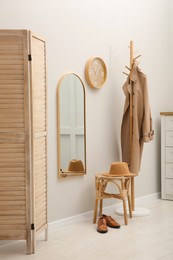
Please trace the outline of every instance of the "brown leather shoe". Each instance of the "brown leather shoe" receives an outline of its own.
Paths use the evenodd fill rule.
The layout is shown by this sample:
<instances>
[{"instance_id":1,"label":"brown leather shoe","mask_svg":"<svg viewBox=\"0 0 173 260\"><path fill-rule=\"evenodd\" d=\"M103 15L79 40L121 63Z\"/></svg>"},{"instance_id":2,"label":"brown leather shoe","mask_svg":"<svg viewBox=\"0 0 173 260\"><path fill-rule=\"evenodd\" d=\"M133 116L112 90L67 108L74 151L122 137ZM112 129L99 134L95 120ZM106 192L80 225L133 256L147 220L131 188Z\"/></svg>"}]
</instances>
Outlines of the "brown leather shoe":
<instances>
[{"instance_id":1,"label":"brown leather shoe","mask_svg":"<svg viewBox=\"0 0 173 260\"><path fill-rule=\"evenodd\" d=\"M114 219L110 216L104 215L103 213L102 217L106 220L107 226L108 226L112 228L118 228L116 229L120 228L120 224Z\"/></svg>"},{"instance_id":2,"label":"brown leather shoe","mask_svg":"<svg viewBox=\"0 0 173 260\"><path fill-rule=\"evenodd\" d=\"M107 233L108 232L107 225L105 218L101 217L100 217L98 221L97 230L99 233Z\"/></svg>"}]
</instances>

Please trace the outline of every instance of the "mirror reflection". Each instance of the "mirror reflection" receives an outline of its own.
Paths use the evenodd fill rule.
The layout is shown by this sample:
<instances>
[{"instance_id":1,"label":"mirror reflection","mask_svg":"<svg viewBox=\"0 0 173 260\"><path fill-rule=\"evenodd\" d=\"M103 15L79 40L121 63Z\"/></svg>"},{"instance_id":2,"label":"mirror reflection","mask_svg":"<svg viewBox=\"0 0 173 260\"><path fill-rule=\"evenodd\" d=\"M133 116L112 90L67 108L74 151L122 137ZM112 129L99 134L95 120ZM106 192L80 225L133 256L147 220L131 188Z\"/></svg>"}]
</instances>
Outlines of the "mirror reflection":
<instances>
[{"instance_id":1,"label":"mirror reflection","mask_svg":"<svg viewBox=\"0 0 173 260\"><path fill-rule=\"evenodd\" d=\"M62 76L58 84L58 129L58 176L61 177L73 176L80 175L84 175L86 172L86 147L85 124L85 90L84 85L82 81L79 76L73 73L69 73Z\"/></svg>"}]
</instances>

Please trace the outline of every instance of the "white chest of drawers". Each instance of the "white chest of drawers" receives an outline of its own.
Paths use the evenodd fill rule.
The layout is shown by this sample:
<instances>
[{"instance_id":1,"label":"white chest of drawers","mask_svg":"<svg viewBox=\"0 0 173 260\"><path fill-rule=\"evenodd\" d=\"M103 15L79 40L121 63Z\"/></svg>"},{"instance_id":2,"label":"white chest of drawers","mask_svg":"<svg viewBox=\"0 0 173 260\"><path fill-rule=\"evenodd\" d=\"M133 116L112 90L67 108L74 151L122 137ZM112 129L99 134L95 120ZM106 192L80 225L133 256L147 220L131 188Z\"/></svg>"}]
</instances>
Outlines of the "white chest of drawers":
<instances>
[{"instance_id":1,"label":"white chest of drawers","mask_svg":"<svg viewBox=\"0 0 173 260\"><path fill-rule=\"evenodd\" d=\"M173 112L161 112L161 161L161 198L164 199L173 200Z\"/></svg>"}]
</instances>

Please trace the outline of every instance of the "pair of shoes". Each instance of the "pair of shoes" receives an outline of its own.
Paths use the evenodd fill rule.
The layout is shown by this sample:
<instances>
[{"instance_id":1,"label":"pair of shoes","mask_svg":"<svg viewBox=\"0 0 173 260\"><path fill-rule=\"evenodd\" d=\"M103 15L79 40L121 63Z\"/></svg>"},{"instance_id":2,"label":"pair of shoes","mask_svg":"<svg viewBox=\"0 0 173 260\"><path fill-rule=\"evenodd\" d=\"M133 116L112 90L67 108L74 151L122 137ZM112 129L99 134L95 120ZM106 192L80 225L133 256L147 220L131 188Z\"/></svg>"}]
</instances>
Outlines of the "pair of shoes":
<instances>
[{"instance_id":1,"label":"pair of shoes","mask_svg":"<svg viewBox=\"0 0 173 260\"><path fill-rule=\"evenodd\" d=\"M120 228L120 224L110 216L104 215L103 213L102 217L99 218L97 227L97 231L100 233L106 233L108 232L108 228L106 227L116 228L116 229Z\"/></svg>"},{"instance_id":2,"label":"pair of shoes","mask_svg":"<svg viewBox=\"0 0 173 260\"><path fill-rule=\"evenodd\" d=\"M103 213L102 217L106 220L107 226L111 227L112 228L116 228L116 229L120 228L120 224L114 219L110 216L104 215Z\"/></svg>"},{"instance_id":3,"label":"pair of shoes","mask_svg":"<svg viewBox=\"0 0 173 260\"><path fill-rule=\"evenodd\" d=\"M100 217L98 221L97 227L97 231L100 233L107 233L108 232L107 225L105 218L101 217Z\"/></svg>"}]
</instances>

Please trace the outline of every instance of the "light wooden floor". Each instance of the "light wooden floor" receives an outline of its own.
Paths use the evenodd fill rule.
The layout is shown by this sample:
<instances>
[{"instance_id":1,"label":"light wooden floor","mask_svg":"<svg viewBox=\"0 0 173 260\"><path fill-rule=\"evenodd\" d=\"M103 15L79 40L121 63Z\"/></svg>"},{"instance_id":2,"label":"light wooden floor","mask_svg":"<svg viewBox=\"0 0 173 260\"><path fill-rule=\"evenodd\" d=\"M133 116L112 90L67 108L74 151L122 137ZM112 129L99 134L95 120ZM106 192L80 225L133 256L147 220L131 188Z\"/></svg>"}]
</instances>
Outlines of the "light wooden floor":
<instances>
[{"instance_id":1,"label":"light wooden floor","mask_svg":"<svg viewBox=\"0 0 173 260\"><path fill-rule=\"evenodd\" d=\"M33 260L125 260L123 259L132 260L173 260L173 201L165 201L158 199L151 199L151 200L142 204L138 205L146 208L151 209L151 215L144 217L135 217L129 220L129 225L125 226L123 223L123 217L115 215L113 210L105 210L104 214L108 214L117 219L122 226L119 230L109 229L108 233L102 234L96 232L96 225L92 224L92 220L82 220L77 223L69 224L65 226L55 227L51 227L49 231L49 239L46 243L41 237L37 243L37 250L36 254L31 256L25 255L25 243L21 241L17 242L13 242L7 245L3 245L1 240L0 253L0 259L5 260L24 260L28 259Z\"/></svg>"}]
</instances>

